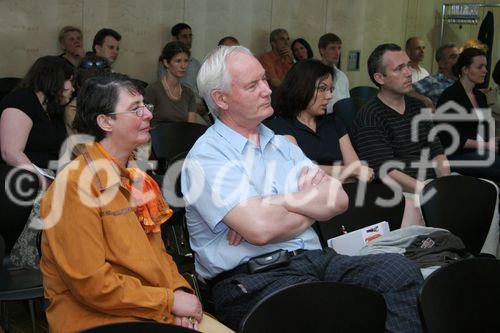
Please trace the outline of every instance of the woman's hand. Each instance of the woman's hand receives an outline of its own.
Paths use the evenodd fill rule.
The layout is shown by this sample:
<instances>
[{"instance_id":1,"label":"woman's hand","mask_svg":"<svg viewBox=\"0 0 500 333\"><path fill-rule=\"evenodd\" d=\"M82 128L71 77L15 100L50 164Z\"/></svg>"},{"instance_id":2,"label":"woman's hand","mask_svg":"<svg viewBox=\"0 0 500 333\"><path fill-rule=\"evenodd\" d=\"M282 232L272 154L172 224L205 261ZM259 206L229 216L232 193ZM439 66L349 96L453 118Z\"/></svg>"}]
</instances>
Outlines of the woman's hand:
<instances>
[{"instance_id":1,"label":"woman's hand","mask_svg":"<svg viewBox=\"0 0 500 333\"><path fill-rule=\"evenodd\" d=\"M172 310L172 314L180 318L184 317L189 318L191 317L198 322L200 322L202 318L202 308L201 303L195 295L191 294L179 289L179 290L174 291L174 300Z\"/></svg>"},{"instance_id":2,"label":"woman's hand","mask_svg":"<svg viewBox=\"0 0 500 333\"><path fill-rule=\"evenodd\" d=\"M176 325L192 329L197 330L198 330L198 326L199 322L193 317L175 317L175 323Z\"/></svg>"}]
</instances>

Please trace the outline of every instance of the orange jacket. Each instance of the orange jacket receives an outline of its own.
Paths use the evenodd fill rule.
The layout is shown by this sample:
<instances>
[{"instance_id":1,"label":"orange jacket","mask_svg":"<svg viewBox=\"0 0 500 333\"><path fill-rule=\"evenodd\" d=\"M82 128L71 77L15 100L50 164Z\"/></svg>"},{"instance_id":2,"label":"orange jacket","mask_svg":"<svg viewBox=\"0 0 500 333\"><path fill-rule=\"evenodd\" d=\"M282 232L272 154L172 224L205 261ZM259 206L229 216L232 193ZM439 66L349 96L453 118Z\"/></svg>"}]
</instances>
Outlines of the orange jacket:
<instances>
[{"instance_id":1,"label":"orange jacket","mask_svg":"<svg viewBox=\"0 0 500 333\"><path fill-rule=\"evenodd\" d=\"M45 296L50 302L46 312L51 332L72 332L107 323L138 320L153 320L171 323L175 320L171 312L173 304L173 292L179 288L192 289L179 273L175 264L166 251L160 233L146 234L129 203L129 194L122 185L122 180L117 170L93 145L88 145L85 152L63 169L49 188L42 201L41 215L47 228L42 234L42 255L40 266L43 276Z\"/></svg>"}]
</instances>

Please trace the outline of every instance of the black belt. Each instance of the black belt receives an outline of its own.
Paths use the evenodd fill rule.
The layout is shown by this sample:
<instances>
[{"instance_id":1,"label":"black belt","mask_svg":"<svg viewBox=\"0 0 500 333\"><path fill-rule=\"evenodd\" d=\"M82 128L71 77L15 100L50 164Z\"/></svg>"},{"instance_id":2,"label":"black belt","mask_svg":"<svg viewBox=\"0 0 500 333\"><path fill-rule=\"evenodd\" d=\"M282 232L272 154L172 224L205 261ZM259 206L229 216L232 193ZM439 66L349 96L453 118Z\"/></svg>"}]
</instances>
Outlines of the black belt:
<instances>
[{"instance_id":1,"label":"black belt","mask_svg":"<svg viewBox=\"0 0 500 333\"><path fill-rule=\"evenodd\" d=\"M217 275L213 278L208 281L211 286L215 286L218 283L235 275L240 274L249 274L248 267L247 263L243 263L230 270L226 271L223 272ZM296 249L298 250L288 251L290 258L297 256L308 250L302 249Z\"/></svg>"}]
</instances>

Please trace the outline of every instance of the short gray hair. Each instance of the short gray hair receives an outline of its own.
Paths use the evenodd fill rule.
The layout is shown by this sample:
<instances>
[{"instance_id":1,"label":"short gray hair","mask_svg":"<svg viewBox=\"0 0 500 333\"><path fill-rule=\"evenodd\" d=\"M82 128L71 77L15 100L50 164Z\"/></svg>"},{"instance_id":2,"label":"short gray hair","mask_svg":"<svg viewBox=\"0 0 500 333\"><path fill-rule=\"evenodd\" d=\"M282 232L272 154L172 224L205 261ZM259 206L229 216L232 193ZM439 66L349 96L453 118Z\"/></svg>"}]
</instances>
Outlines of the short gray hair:
<instances>
[{"instance_id":1,"label":"short gray hair","mask_svg":"<svg viewBox=\"0 0 500 333\"><path fill-rule=\"evenodd\" d=\"M270 43L277 41L277 40L282 33L287 33L288 35L288 31L282 28L278 28L274 30L270 33L270 37L269 39Z\"/></svg>"},{"instance_id":2,"label":"short gray hair","mask_svg":"<svg viewBox=\"0 0 500 333\"><path fill-rule=\"evenodd\" d=\"M444 50L451 48L455 48L457 47L455 43L446 43L448 44L444 44L439 47L436 52L435 57L436 62L439 62L444 56Z\"/></svg>"},{"instance_id":3,"label":"short gray hair","mask_svg":"<svg viewBox=\"0 0 500 333\"><path fill-rule=\"evenodd\" d=\"M219 117L219 110L211 95L213 91L217 90L224 91L228 91L231 83L231 77L227 65L228 56L234 53L240 53L252 55L251 51L245 47L241 46L219 46L206 56L198 73L197 80L197 84L200 96L204 99L212 115L215 117Z\"/></svg>"}]
</instances>

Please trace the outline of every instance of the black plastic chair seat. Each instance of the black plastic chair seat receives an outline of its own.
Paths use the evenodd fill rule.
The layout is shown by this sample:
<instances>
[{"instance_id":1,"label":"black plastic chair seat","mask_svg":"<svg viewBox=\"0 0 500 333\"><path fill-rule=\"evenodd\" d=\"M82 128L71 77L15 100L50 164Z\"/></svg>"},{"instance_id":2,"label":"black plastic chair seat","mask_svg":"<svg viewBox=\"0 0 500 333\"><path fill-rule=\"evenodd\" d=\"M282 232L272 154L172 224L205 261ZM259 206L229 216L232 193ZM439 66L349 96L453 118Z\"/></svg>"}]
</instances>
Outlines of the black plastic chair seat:
<instances>
[{"instance_id":1,"label":"black plastic chair seat","mask_svg":"<svg viewBox=\"0 0 500 333\"><path fill-rule=\"evenodd\" d=\"M27 300L42 297L44 296L43 287L42 275L39 270L29 269L16 269L12 268L8 269L5 268L0 274L0 301L8 301Z\"/></svg>"},{"instance_id":2,"label":"black plastic chair seat","mask_svg":"<svg viewBox=\"0 0 500 333\"><path fill-rule=\"evenodd\" d=\"M292 333L313 332L317 333L330 332L385 332L386 305L383 296L376 292L362 287L338 283L324 282L314 282L295 285L278 291L259 301L240 323L240 333L286 333Z\"/></svg>"},{"instance_id":3,"label":"black plastic chair seat","mask_svg":"<svg viewBox=\"0 0 500 333\"><path fill-rule=\"evenodd\" d=\"M197 331L180 326L170 324L166 324L155 322L126 322L124 323L118 323L105 325L88 329L80 332L83 333L125 333L129 332L138 333L163 333L161 332L170 333L186 333L199 332Z\"/></svg>"},{"instance_id":4,"label":"black plastic chair seat","mask_svg":"<svg viewBox=\"0 0 500 333\"><path fill-rule=\"evenodd\" d=\"M421 207L424 220L427 226L446 229L462 239L466 247L472 254L477 255L480 253L491 225L495 210L495 206L498 195L497 187L487 181L469 176L454 175L435 179L426 184L420 196L426 196L431 191L435 191L434 195L428 200L421 199L422 204Z\"/></svg>"},{"instance_id":5,"label":"black plastic chair seat","mask_svg":"<svg viewBox=\"0 0 500 333\"><path fill-rule=\"evenodd\" d=\"M500 310L500 289L499 285L500 277L500 261L495 259L475 258L456 262L435 271L424 281L419 297L419 308L425 332L434 333L500 332L500 321L498 317Z\"/></svg>"}]
</instances>

